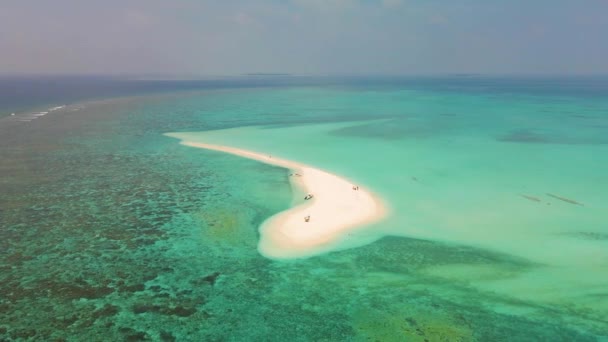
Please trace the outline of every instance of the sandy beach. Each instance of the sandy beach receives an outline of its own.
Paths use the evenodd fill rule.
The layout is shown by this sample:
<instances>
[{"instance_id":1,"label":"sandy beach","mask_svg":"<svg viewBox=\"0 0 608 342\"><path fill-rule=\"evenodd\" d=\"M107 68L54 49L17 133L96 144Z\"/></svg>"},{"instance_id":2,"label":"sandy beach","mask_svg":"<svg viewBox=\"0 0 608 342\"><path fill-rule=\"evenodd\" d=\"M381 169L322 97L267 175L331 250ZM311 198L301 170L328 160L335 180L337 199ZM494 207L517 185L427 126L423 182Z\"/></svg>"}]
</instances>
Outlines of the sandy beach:
<instances>
[{"instance_id":1,"label":"sandy beach","mask_svg":"<svg viewBox=\"0 0 608 342\"><path fill-rule=\"evenodd\" d=\"M314 195L310 200L303 200L291 208L267 219L260 228L259 252L266 257L278 259L300 258L312 256L339 248L340 241L353 231L369 224L377 222L386 216L387 210L382 201L368 190L348 180L325 171L296 162L279 158L266 154L230 147L183 140L181 144L188 146L224 152L289 169L292 186L299 187L304 193ZM179 134L167 134L176 138L181 138Z\"/></svg>"}]
</instances>

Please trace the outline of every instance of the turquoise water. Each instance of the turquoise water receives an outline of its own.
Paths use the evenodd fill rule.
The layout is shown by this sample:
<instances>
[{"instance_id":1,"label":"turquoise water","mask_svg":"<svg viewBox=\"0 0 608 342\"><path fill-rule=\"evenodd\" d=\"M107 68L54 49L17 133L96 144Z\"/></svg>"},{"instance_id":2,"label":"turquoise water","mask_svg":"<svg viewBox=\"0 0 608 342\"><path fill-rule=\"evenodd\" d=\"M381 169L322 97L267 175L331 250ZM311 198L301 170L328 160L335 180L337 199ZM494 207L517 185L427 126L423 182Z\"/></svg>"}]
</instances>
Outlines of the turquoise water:
<instances>
[{"instance_id":1,"label":"turquoise water","mask_svg":"<svg viewBox=\"0 0 608 342\"><path fill-rule=\"evenodd\" d=\"M79 113L59 113L29 123L1 127L1 266L0 336L5 339L132 340L267 340L493 341L510 340L593 341L608 337L608 229L606 225L608 170L608 94L600 91L580 91L522 80L480 80L467 85L436 80L427 84L388 83L371 86L356 84L217 90L130 98L87 105ZM194 132L203 141L253 149L314 165L358 181L384 198L392 209L389 219L344 241L345 250L297 261L276 261L263 258L256 251L257 227L269 216L288 207L292 197L286 170L225 154L182 146L163 132Z\"/></svg>"}]
</instances>

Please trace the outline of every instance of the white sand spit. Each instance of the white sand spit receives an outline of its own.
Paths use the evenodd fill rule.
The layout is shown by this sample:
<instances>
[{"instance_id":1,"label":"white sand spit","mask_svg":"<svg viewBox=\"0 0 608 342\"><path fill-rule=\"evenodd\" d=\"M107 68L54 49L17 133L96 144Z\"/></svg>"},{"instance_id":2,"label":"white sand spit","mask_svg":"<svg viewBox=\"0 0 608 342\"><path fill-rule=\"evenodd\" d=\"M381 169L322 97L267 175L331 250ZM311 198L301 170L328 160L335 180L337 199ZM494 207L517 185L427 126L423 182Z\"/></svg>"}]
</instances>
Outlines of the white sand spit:
<instances>
[{"instance_id":1,"label":"white sand spit","mask_svg":"<svg viewBox=\"0 0 608 342\"><path fill-rule=\"evenodd\" d=\"M225 146L186 141L181 141L183 145L224 152L289 169L292 171L292 185L302 188L306 194L313 194L313 198L275 215L264 222L260 228L260 239L258 247L261 254L270 258L283 259L308 257L338 249L340 241L354 230L379 221L386 216L387 210L381 200L370 192L362 188L352 189L356 185L348 180L316 168L292 161L274 157L266 154ZM167 134L179 138L179 134ZM309 215L309 221L304 220Z\"/></svg>"}]
</instances>

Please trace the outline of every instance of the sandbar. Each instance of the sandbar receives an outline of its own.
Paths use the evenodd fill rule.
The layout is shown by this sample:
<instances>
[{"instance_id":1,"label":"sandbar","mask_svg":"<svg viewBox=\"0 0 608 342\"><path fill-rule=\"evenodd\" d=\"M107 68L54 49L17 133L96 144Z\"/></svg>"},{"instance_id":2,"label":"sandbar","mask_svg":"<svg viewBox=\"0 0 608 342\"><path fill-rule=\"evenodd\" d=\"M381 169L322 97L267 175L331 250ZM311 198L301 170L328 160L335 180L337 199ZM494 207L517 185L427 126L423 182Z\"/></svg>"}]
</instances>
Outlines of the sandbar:
<instances>
[{"instance_id":1,"label":"sandbar","mask_svg":"<svg viewBox=\"0 0 608 342\"><path fill-rule=\"evenodd\" d=\"M181 140L182 145L229 153L291 170L290 178L292 186L298 187L306 194L313 195L312 199L303 200L294 206L267 219L260 227L260 239L257 247L261 254L271 259L283 259L304 258L340 249L340 242L354 231L378 222L387 216L387 209L382 200L364 187L337 175L297 162L258 152L233 147ZM180 139L180 134L165 134Z\"/></svg>"}]
</instances>

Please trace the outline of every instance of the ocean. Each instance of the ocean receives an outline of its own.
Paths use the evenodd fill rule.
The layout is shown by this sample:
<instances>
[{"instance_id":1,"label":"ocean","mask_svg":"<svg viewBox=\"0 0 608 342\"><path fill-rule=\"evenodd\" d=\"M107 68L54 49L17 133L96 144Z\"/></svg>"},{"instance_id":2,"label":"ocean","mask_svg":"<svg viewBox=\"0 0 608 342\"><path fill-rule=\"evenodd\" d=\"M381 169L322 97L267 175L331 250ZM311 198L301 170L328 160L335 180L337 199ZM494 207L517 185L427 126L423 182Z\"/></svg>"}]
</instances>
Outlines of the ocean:
<instances>
[{"instance_id":1,"label":"ocean","mask_svg":"<svg viewBox=\"0 0 608 342\"><path fill-rule=\"evenodd\" d=\"M199 81L119 81L104 92L107 80L87 79L78 97L59 81L51 97L43 87L28 101L29 83L20 87L19 96L0 97L0 225L0 340L107 340L418 341L596 341L608 338L608 77L496 77L461 75L446 77L253 77ZM391 210L387 220L353 232L336 251L304 259L271 261L257 252L258 227L269 217L289 207L293 198L287 170L218 152L183 146L163 133L191 132L203 141L258 151L305 163L349 178L380 196Z\"/></svg>"}]
</instances>

